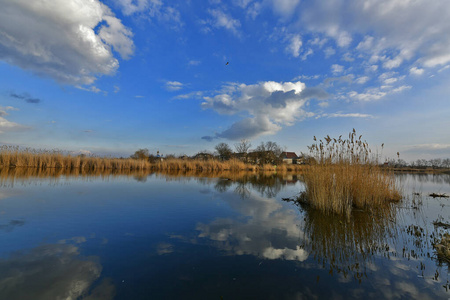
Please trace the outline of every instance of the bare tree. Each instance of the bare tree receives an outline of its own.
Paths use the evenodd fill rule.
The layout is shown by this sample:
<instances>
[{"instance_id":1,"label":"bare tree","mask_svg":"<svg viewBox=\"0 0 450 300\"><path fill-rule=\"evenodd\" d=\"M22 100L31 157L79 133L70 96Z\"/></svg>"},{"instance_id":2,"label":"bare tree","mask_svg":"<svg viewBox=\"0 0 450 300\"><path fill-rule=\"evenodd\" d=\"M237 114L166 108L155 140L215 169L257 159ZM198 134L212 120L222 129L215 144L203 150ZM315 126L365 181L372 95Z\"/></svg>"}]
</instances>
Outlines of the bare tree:
<instances>
[{"instance_id":1,"label":"bare tree","mask_svg":"<svg viewBox=\"0 0 450 300\"><path fill-rule=\"evenodd\" d=\"M215 146L215 150L216 150L219 156L220 160L229 160L231 157L233 153L233 152L229 145L225 143L219 143L219 144Z\"/></svg>"},{"instance_id":2,"label":"bare tree","mask_svg":"<svg viewBox=\"0 0 450 300\"><path fill-rule=\"evenodd\" d=\"M250 141L246 139L242 139L239 143L237 143L234 145L237 153L248 153L248 151L252 145L251 145Z\"/></svg>"},{"instance_id":3,"label":"bare tree","mask_svg":"<svg viewBox=\"0 0 450 300\"><path fill-rule=\"evenodd\" d=\"M238 153L241 159L246 163L248 162L248 152L251 146L251 145L250 141L246 139L242 139L239 143L237 143L234 145L237 153Z\"/></svg>"}]
</instances>

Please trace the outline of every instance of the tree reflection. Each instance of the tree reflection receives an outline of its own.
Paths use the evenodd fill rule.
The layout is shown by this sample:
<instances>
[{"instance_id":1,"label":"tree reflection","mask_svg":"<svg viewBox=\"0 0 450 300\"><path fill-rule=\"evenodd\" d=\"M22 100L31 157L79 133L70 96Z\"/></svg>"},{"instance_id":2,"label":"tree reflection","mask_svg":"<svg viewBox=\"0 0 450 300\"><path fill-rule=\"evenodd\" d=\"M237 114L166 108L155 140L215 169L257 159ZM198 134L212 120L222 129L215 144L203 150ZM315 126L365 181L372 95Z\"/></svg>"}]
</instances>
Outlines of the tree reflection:
<instances>
[{"instance_id":1,"label":"tree reflection","mask_svg":"<svg viewBox=\"0 0 450 300\"><path fill-rule=\"evenodd\" d=\"M256 191L263 197L271 198L275 198L277 195L287 183L287 180L284 179L283 175L271 173L260 173L258 174L243 174L235 179L225 178L219 179L215 185L215 190L221 193L226 192L233 184L237 185L233 192L240 195L244 199L248 198L250 194L250 190ZM289 183L295 183L295 180L290 180Z\"/></svg>"}]
</instances>

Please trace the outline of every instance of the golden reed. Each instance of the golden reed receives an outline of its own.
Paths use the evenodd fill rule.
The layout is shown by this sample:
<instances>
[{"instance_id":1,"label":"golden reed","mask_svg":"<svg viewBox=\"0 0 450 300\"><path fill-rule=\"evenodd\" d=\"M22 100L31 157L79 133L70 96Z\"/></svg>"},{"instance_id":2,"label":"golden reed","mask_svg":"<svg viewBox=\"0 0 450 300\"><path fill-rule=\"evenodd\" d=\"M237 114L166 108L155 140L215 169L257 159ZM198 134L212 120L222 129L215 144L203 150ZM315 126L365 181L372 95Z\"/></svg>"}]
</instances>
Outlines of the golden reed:
<instances>
[{"instance_id":1,"label":"golden reed","mask_svg":"<svg viewBox=\"0 0 450 300\"><path fill-rule=\"evenodd\" d=\"M104 172L110 170L139 170L156 171L187 170L208 171L239 171L243 170L248 171L264 171L297 172L303 168L298 165L282 165L278 166L268 165L261 166L244 163L237 159L232 159L227 161L211 160L200 160L172 158L154 162L142 159L104 157L64 154L60 151L54 150L19 149L19 147L13 146L0 146L0 168L18 168L57 169Z\"/></svg>"},{"instance_id":2,"label":"golden reed","mask_svg":"<svg viewBox=\"0 0 450 300\"><path fill-rule=\"evenodd\" d=\"M306 190L300 195L300 201L305 201L314 207L321 209L322 211L349 215L353 208L371 208L383 205L389 201L397 201L401 199L401 195L398 189L392 172L388 172L380 167L377 154L372 154L367 142L361 140L362 136L357 137L354 128L347 139L326 137L322 140L317 141L314 136L315 145L308 147L312 155L316 160L315 164L305 167L303 174Z\"/></svg>"}]
</instances>

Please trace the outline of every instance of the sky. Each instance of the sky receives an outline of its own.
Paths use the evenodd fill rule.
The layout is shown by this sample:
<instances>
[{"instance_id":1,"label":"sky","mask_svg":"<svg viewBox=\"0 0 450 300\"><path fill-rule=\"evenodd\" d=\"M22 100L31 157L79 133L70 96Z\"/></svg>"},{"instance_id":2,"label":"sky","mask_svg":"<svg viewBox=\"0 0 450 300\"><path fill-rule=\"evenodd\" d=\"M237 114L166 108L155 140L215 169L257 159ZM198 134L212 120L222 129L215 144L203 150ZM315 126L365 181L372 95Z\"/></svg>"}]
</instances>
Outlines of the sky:
<instances>
[{"instance_id":1,"label":"sky","mask_svg":"<svg viewBox=\"0 0 450 300\"><path fill-rule=\"evenodd\" d=\"M100 155L128 156L138 149L147 148L152 153L193 155L202 150L213 151L216 144L224 142L232 147L242 139L250 140L253 149L262 142L273 141L288 151L308 153L307 146L313 143L313 138L346 136L355 128L376 152L385 157L412 160L450 157L450 6L446 0L174 0L0 0L0 140L0 144L41 149L53 149Z\"/></svg>"}]
</instances>

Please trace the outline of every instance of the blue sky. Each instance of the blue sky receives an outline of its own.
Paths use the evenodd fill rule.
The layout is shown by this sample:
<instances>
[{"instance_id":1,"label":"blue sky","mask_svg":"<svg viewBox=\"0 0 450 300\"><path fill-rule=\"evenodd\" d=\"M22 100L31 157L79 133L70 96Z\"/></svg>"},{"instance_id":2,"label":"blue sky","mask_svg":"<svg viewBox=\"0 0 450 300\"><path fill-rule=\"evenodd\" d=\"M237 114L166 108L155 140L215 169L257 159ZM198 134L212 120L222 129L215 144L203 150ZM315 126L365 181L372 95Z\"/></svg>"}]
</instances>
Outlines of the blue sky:
<instances>
[{"instance_id":1,"label":"blue sky","mask_svg":"<svg viewBox=\"0 0 450 300\"><path fill-rule=\"evenodd\" d=\"M385 144L383 155L394 158L397 151L407 161L419 158L450 157L450 11L447 0L331 0L327 1L287 0L185 0L181 1L153 0L0 0L0 144L88 153L128 156L141 147L167 154L194 154L202 150L213 150L216 144L223 142L233 145L243 139L250 140L254 148L263 141L275 141L289 151L306 152L314 137L346 135L354 128L368 141L372 149L381 151L381 143Z\"/></svg>"}]
</instances>

